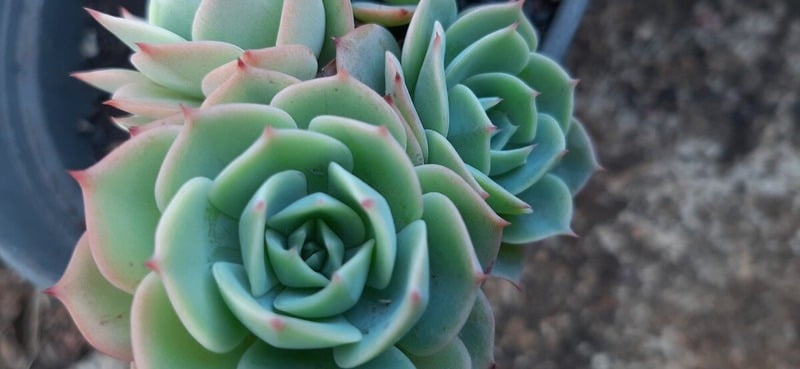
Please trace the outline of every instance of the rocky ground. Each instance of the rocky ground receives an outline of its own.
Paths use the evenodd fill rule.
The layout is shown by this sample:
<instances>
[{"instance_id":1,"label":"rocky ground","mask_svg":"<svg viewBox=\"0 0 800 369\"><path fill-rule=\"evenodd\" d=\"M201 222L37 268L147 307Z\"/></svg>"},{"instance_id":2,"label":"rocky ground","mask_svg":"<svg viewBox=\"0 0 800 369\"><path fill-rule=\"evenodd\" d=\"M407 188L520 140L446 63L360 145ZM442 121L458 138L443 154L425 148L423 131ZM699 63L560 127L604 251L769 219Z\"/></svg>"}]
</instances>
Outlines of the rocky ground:
<instances>
[{"instance_id":1,"label":"rocky ground","mask_svg":"<svg viewBox=\"0 0 800 369\"><path fill-rule=\"evenodd\" d=\"M561 238L537 245L530 253L522 293L503 283L490 283L498 315L497 344L498 369L534 369L743 368L800 369L800 216L800 2L793 0L677 0L669 1L593 0L566 64L580 83L576 110L596 140L598 153L607 171L597 174L578 199L574 226L581 239ZM41 298L41 342L26 342L24 307L34 301L23 282L2 268L0 280L0 363L24 359L24 348L40 347L33 368L66 368L89 352L58 304ZM119 367L100 356L90 356L74 369Z\"/></svg>"}]
</instances>

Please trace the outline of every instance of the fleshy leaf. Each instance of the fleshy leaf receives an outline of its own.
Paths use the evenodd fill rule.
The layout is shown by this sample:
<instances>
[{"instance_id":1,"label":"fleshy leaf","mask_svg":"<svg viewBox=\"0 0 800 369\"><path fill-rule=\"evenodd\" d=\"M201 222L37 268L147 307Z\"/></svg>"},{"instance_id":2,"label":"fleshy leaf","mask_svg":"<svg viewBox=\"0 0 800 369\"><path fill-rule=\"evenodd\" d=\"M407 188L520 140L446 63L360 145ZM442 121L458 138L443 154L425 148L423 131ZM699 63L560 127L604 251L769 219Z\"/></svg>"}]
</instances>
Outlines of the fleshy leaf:
<instances>
[{"instance_id":1,"label":"fleshy leaf","mask_svg":"<svg viewBox=\"0 0 800 369\"><path fill-rule=\"evenodd\" d=\"M560 161L556 167L551 170L551 173L557 176L568 185L573 196L579 192L589 179L594 171L599 167L591 141L583 125L574 118L566 138L566 148L568 152Z\"/></svg>"},{"instance_id":2,"label":"fleshy leaf","mask_svg":"<svg viewBox=\"0 0 800 369\"><path fill-rule=\"evenodd\" d=\"M188 40L191 38L192 23L201 0L149 0L147 7L147 20L152 24L164 28L173 32Z\"/></svg>"},{"instance_id":3,"label":"fleshy leaf","mask_svg":"<svg viewBox=\"0 0 800 369\"><path fill-rule=\"evenodd\" d=\"M537 94L535 90L526 85L523 81L511 75L503 73L487 73L471 77L463 82L479 97L498 97L503 100L494 108L489 111L489 115L493 118L493 122L498 126L499 134L505 134L501 131L508 130L503 121L496 120L496 114L501 111L514 127L505 141L513 144L528 145L535 138L537 127L537 115L536 104L534 99Z\"/></svg>"},{"instance_id":4,"label":"fleshy leaf","mask_svg":"<svg viewBox=\"0 0 800 369\"><path fill-rule=\"evenodd\" d=\"M353 247L365 242L366 232L360 216L357 212L338 200L325 193L317 192L296 200L268 218L268 224L271 228L287 234L310 219L323 220L342 240L349 247Z\"/></svg>"},{"instance_id":5,"label":"fleshy leaf","mask_svg":"<svg viewBox=\"0 0 800 369\"><path fill-rule=\"evenodd\" d=\"M301 80L308 80L315 77L317 70L317 62L316 58L310 49L302 45L282 45L269 48L245 51L241 59L248 65L259 68L281 72L295 77Z\"/></svg>"},{"instance_id":6,"label":"fleshy leaf","mask_svg":"<svg viewBox=\"0 0 800 369\"><path fill-rule=\"evenodd\" d=\"M106 69L99 69L83 72L73 73L72 76L94 87L109 93L113 93L118 89L125 85L132 83L142 83L150 81L138 71L126 69L108 68Z\"/></svg>"},{"instance_id":7,"label":"fleshy leaf","mask_svg":"<svg viewBox=\"0 0 800 369\"><path fill-rule=\"evenodd\" d=\"M245 49L256 49L275 46L282 13L283 1L243 0L239 0L234 7L229 0L203 0L196 13L192 31L192 40L212 40L230 43Z\"/></svg>"},{"instance_id":8,"label":"fleshy leaf","mask_svg":"<svg viewBox=\"0 0 800 369\"><path fill-rule=\"evenodd\" d=\"M230 103L246 103L269 104L275 95L283 89L301 81L295 77L279 72L252 67L243 63L239 63L236 72L209 94L203 104L204 107L208 106L225 104Z\"/></svg>"},{"instance_id":9,"label":"fleshy leaf","mask_svg":"<svg viewBox=\"0 0 800 369\"><path fill-rule=\"evenodd\" d=\"M248 149L229 164L217 177L210 196L212 203L222 211L233 217L239 216L250 197L268 177L285 170L297 170L306 174L309 192L321 191L327 188L328 163L337 162L349 171L353 166L353 158L348 148L339 141L318 133L302 130L281 130L268 127L260 137Z\"/></svg>"},{"instance_id":10,"label":"fleshy leaf","mask_svg":"<svg viewBox=\"0 0 800 369\"><path fill-rule=\"evenodd\" d=\"M272 269L275 275L283 286L294 288L318 288L323 287L330 282L326 276L310 267L302 257L299 249L306 240L309 235L310 227L306 226L297 229L289 237L284 237L281 233L268 229L265 234L267 253L270 262L267 266Z\"/></svg>"},{"instance_id":11,"label":"fleshy leaf","mask_svg":"<svg viewBox=\"0 0 800 369\"><path fill-rule=\"evenodd\" d=\"M199 176L214 179L225 166L242 153L259 138L266 126L277 128L292 128L296 127L292 119L284 112L269 106L250 104L228 104L209 108L187 111L185 117L186 122L174 144L165 158L155 186L156 200L160 209L164 209L169 201L183 184L190 179Z\"/></svg>"},{"instance_id":12,"label":"fleshy leaf","mask_svg":"<svg viewBox=\"0 0 800 369\"><path fill-rule=\"evenodd\" d=\"M438 351L429 355L419 356L413 355L409 355L409 359L414 363L416 369L429 369L452 368L477 368L472 365L470 354L462 341L457 337L455 337Z\"/></svg>"},{"instance_id":13,"label":"fleshy leaf","mask_svg":"<svg viewBox=\"0 0 800 369\"><path fill-rule=\"evenodd\" d=\"M563 155L566 145L564 136L557 122L551 117L541 113L538 120L536 137L532 143L534 147L527 159L524 165L513 170L493 177L495 181L510 192L515 194L519 193L532 185L548 171L554 167Z\"/></svg>"},{"instance_id":14,"label":"fleshy leaf","mask_svg":"<svg viewBox=\"0 0 800 369\"><path fill-rule=\"evenodd\" d=\"M130 312L133 296L114 287L104 278L98 269L91 254L88 237L84 234L79 240L64 274L58 283L46 291L63 302L82 334L92 346L105 353L118 359L128 361L133 360L130 336Z\"/></svg>"},{"instance_id":15,"label":"fleshy leaf","mask_svg":"<svg viewBox=\"0 0 800 369\"><path fill-rule=\"evenodd\" d=\"M394 221L389 205L381 194L334 162L329 166L330 192L354 208L358 208L365 219L371 231L372 236L375 241L375 248L367 282L370 287L382 289L389 285L396 260L397 244Z\"/></svg>"},{"instance_id":16,"label":"fleshy leaf","mask_svg":"<svg viewBox=\"0 0 800 369\"><path fill-rule=\"evenodd\" d=\"M182 94L176 91L163 87L151 82L130 83L115 91L110 101L106 102L106 104L129 113L155 119L165 118L181 113L181 107L196 107L200 105L200 101L190 96Z\"/></svg>"},{"instance_id":17,"label":"fleshy leaf","mask_svg":"<svg viewBox=\"0 0 800 369\"><path fill-rule=\"evenodd\" d=\"M322 1L318 0L293 0L291 1L283 1L280 25L277 35L276 42L276 46L298 44L303 45L309 48L315 55L319 55L322 48L326 29L326 15L324 6Z\"/></svg>"},{"instance_id":18,"label":"fleshy leaf","mask_svg":"<svg viewBox=\"0 0 800 369\"><path fill-rule=\"evenodd\" d=\"M431 130L426 130L426 140L429 144L429 154L427 164L437 164L445 167L453 171L466 181L468 185L476 191L482 197L486 198L489 194L485 191L482 188L471 173L467 166L459 156L458 153L449 141L439 133Z\"/></svg>"},{"instance_id":19,"label":"fleshy leaf","mask_svg":"<svg viewBox=\"0 0 800 369\"><path fill-rule=\"evenodd\" d=\"M240 218L239 225L239 234L242 252L242 256L253 296L261 296L279 283L272 269L267 267L268 261L265 250L265 234L266 220L289 205L307 194L306 179L302 173L297 171L285 171L276 174L265 181L263 185L257 190L249 201Z\"/></svg>"},{"instance_id":20,"label":"fleshy leaf","mask_svg":"<svg viewBox=\"0 0 800 369\"><path fill-rule=\"evenodd\" d=\"M247 346L243 345L225 354L218 354L208 351L191 337L176 314L161 282L155 273L150 273L142 282L134 297L132 308L132 337L136 369L193 369L200 368L235 369L238 361Z\"/></svg>"},{"instance_id":21,"label":"fleshy leaf","mask_svg":"<svg viewBox=\"0 0 800 369\"><path fill-rule=\"evenodd\" d=\"M386 128L375 126L346 118L331 116L319 116L314 119L309 126L309 130L322 133L334 138L346 145L350 150L353 156L353 175L368 185L384 198L388 204L393 218L395 227L401 229L414 220L419 218L422 214L421 191L419 184L415 179L413 166L398 143L389 136Z\"/></svg>"},{"instance_id":22,"label":"fleshy leaf","mask_svg":"<svg viewBox=\"0 0 800 369\"><path fill-rule=\"evenodd\" d=\"M417 6L411 5L394 6L358 1L352 3L354 18L364 23L370 23L379 24L385 27L393 27L405 25L409 23Z\"/></svg>"},{"instance_id":23,"label":"fleshy leaf","mask_svg":"<svg viewBox=\"0 0 800 369\"><path fill-rule=\"evenodd\" d=\"M291 349L311 349L331 347L359 341L363 336L357 328L341 317L311 320L305 320L275 312L273 306L275 297L279 291L275 289L260 297L253 297L249 292L250 288L243 267L239 265L225 262L214 263L213 269L214 275L225 302L244 325L255 335L272 346Z\"/></svg>"},{"instance_id":24,"label":"fleshy leaf","mask_svg":"<svg viewBox=\"0 0 800 369\"><path fill-rule=\"evenodd\" d=\"M470 172L475 180L488 195L486 201L493 210L499 214L507 215L510 214L522 214L531 212L530 205L521 200L489 177L485 174L474 168L469 168Z\"/></svg>"},{"instance_id":25,"label":"fleshy leaf","mask_svg":"<svg viewBox=\"0 0 800 369\"><path fill-rule=\"evenodd\" d=\"M144 75L156 83L195 98L203 98L201 83L205 75L216 68L240 57L244 51L238 47L221 42L209 41L195 41L165 45L138 44L140 50L131 56L131 63Z\"/></svg>"},{"instance_id":26,"label":"fleshy leaf","mask_svg":"<svg viewBox=\"0 0 800 369\"><path fill-rule=\"evenodd\" d=\"M319 54L319 65L325 65L334 59L336 51L335 39L343 36L354 29L354 19L352 6L350 0L323 0L325 11L325 37L321 52Z\"/></svg>"},{"instance_id":27,"label":"fleshy leaf","mask_svg":"<svg viewBox=\"0 0 800 369\"><path fill-rule=\"evenodd\" d=\"M434 32L434 26L436 22L440 23L442 29L446 29L456 20L458 10L455 1L449 0L421 0L409 25L403 45L401 59L405 76L409 91L416 91L416 86L424 60Z\"/></svg>"},{"instance_id":28,"label":"fleshy leaf","mask_svg":"<svg viewBox=\"0 0 800 369\"><path fill-rule=\"evenodd\" d=\"M500 251L498 254L497 261L491 271L492 276L504 279L512 283L516 286L520 286L524 265L526 248L520 245L514 245L505 243L501 245Z\"/></svg>"},{"instance_id":29,"label":"fleshy leaf","mask_svg":"<svg viewBox=\"0 0 800 369\"><path fill-rule=\"evenodd\" d=\"M449 91L449 117L450 121L447 139L452 145L466 164L476 168L483 172L488 172L490 167L490 138L495 129L476 96L465 85L457 85Z\"/></svg>"},{"instance_id":30,"label":"fleshy leaf","mask_svg":"<svg viewBox=\"0 0 800 369\"><path fill-rule=\"evenodd\" d=\"M73 174L81 186L83 192L86 216L87 232L92 253L100 271L111 284L124 291L132 294L141 280L148 272L144 265L153 252L155 231L160 214L153 194L153 190L160 164L178 133L178 127L170 126L146 131L127 141L113 151L102 160L87 170ZM124 218L118 215L125 214Z\"/></svg>"},{"instance_id":31,"label":"fleshy leaf","mask_svg":"<svg viewBox=\"0 0 800 369\"><path fill-rule=\"evenodd\" d=\"M525 214L517 216L512 216L508 219L512 224L503 232L503 241L512 244L528 244L552 236L572 233L570 226L573 210L573 206L571 192L565 183L553 175L547 173L536 183L518 195L524 201L531 205L534 211L530 214Z\"/></svg>"},{"instance_id":32,"label":"fleshy leaf","mask_svg":"<svg viewBox=\"0 0 800 369\"><path fill-rule=\"evenodd\" d=\"M185 42L184 38L163 28L153 25L141 20L129 19L116 17L93 10L87 8L87 10L94 19L118 38L130 48L135 51L140 50L136 43L161 44L167 44Z\"/></svg>"},{"instance_id":33,"label":"fleshy leaf","mask_svg":"<svg viewBox=\"0 0 800 369\"><path fill-rule=\"evenodd\" d=\"M415 167L424 193L438 192L444 195L455 204L459 212L463 217L463 222L466 226L470 240L478 259L485 270L489 271L500 244L502 230L508 223L497 215L477 193L471 189L465 181L455 173L444 167L436 165L427 164Z\"/></svg>"},{"instance_id":34,"label":"fleshy leaf","mask_svg":"<svg viewBox=\"0 0 800 369\"><path fill-rule=\"evenodd\" d=\"M410 94L406 86L400 62L394 54L386 53L386 59L385 64L386 68L385 73L386 96L391 99L394 108L403 119L408 130L418 143L421 152L423 156L417 160L417 158L411 157L415 163L422 163L427 160L428 152L428 144L426 140L424 129L416 109L413 104Z\"/></svg>"},{"instance_id":35,"label":"fleshy leaf","mask_svg":"<svg viewBox=\"0 0 800 369\"><path fill-rule=\"evenodd\" d=\"M472 245L467 228L454 204L445 195L438 193L428 193L423 196L424 206L423 220L428 224L428 251L430 263L430 296L433 296L419 321L398 343L398 347L411 354L421 356L430 355L444 348L450 342L457 340L456 336L466 321L472 308L483 275Z\"/></svg>"},{"instance_id":36,"label":"fleshy leaf","mask_svg":"<svg viewBox=\"0 0 800 369\"><path fill-rule=\"evenodd\" d=\"M466 348L471 358L472 368L481 369L488 369L494 367L494 347L495 325L494 313L488 299L483 291L479 291L477 298L467 321L458 336Z\"/></svg>"},{"instance_id":37,"label":"fleshy leaf","mask_svg":"<svg viewBox=\"0 0 800 369\"><path fill-rule=\"evenodd\" d=\"M448 95L445 77L444 52L444 32L439 22L434 25L429 46L419 70L419 77L414 88L409 87L409 91L414 91L413 100L424 128L433 130L445 136L448 134L449 122Z\"/></svg>"},{"instance_id":38,"label":"fleshy leaf","mask_svg":"<svg viewBox=\"0 0 800 369\"><path fill-rule=\"evenodd\" d=\"M454 86L470 76L478 74L495 72L515 74L525 67L527 56L529 52L524 39L516 32L517 24L498 30L483 37L470 45L456 56L447 66L446 71L447 87Z\"/></svg>"},{"instance_id":39,"label":"fleshy leaf","mask_svg":"<svg viewBox=\"0 0 800 369\"><path fill-rule=\"evenodd\" d=\"M446 34L448 42L446 52L446 61L448 64L462 51L486 35L498 30L509 26L516 22L523 13L522 10L523 1L509 1L507 2L487 5L473 8L462 13L456 21L447 29Z\"/></svg>"},{"instance_id":40,"label":"fleshy leaf","mask_svg":"<svg viewBox=\"0 0 800 369\"><path fill-rule=\"evenodd\" d=\"M385 60L387 52L396 55L400 55L400 48L394 36L386 29L374 24L366 24L355 29L337 40L336 69L342 69L380 94L385 91Z\"/></svg>"},{"instance_id":41,"label":"fleshy leaf","mask_svg":"<svg viewBox=\"0 0 800 369\"><path fill-rule=\"evenodd\" d=\"M359 302L344 315L365 334L360 341L334 348L334 357L337 364L342 367L352 367L371 361L392 346L417 322L425 310L429 300L429 263L426 224L417 220L398 233L397 263L389 285L383 290L367 288Z\"/></svg>"},{"instance_id":42,"label":"fleshy leaf","mask_svg":"<svg viewBox=\"0 0 800 369\"><path fill-rule=\"evenodd\" d=\"M320 290L310 293L306 290L292 289L285 289L275 298L275 309L303 318L322 318L334 316L343 313L352 307L359 299L364 288L375 243L370 241L364 245L339 269L333 273L328 284Z\"/></svg>"},{"instance_id":43,"label":"fleshy leaf","mask_svg":"<svg viewBox=\"0 0 800 369\"><path fill-rule=\"evenodd\" d=\"M379 94L370 88L346 73L340 71L337 75L329 77L316 79L289 86L276 95L271 104L288 112L296 121L300 128L307 128L313 118L322 115L333 115L350 118L374 125L382 125L386 127L399 144L404 145L406 141L406 133L401 119Z\"/></svg>"},{"instance_id":44,"label":"fleshy leaf","mask_svg":"<svg viewBox=\"0 0 800 369\"><path fill-rule=\"evenodd\" d=\"M537 99L537 106L539 113L547 113L555 118L563 132L568 132L572 119L574 99L574 92L576 83L558 63L543 54L535 53L530 53L527 65L518 75L524 82L542 94Z\"/></svg>"},{"instance_id":45,"label":"fleshy leaf","mask_svg":"<svg viewBox=\"0 0 800 369\"><path fill-rule=\"evenodd\" d=\"M163 213L156 232L156 243L155 252L152 260L176 313L190 334L204 347L213 352L222 353L227 352L241 344L246 335L246 330L229 311L223 302L211 272L211 264L215 261L213 255L221 248L232 248L238 253L239 240L237 222L212 207L207 200L212 183L211 179L196 177L183 185Z\"/></svg>"},{"instance_id":46,"label":"fleshy leaf","mask_svg":"<svg viewBox=\"0 0 800 369\"><path fill-rule=\"evenodd\" d=\"M286 350L275 348L257 340L244 355L236 369L341 369L335 364L330 350ZM367 363L354 367L354 369L416 369L411 361L397 348L391 347Z\"/></svg>"}]
</instances>

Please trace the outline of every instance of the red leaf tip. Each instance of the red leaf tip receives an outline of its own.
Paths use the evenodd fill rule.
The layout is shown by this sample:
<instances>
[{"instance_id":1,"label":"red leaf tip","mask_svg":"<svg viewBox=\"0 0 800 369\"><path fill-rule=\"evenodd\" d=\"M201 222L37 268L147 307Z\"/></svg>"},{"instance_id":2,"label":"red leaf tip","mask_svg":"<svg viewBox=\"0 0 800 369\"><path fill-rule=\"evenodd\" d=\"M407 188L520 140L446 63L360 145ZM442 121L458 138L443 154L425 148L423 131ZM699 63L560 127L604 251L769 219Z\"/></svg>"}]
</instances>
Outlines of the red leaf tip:
<instances>
[{"instance_id":1,"label":"red leaf tip","mask_svg":"<svg viewBox=\"0 0 800 369\"><path fill-rule=\"evenodd\" d=\"M58 298L59 290L57 285L54 285L43 290L42 293L43 293L50 296Z\"/></svg>"},{"instance_id":2,"label":"red leaf tip","mask_svg":"<svg viewBox=\"0 0 800 369\"><path fill-rule=\"evenodd\" d=\"M410 298L413 304L420 304L422 299L421 293L418 290L414 289L410 294Z\"/></svg>"},{"instance_id":3,"label":"red leaf tip","mask_svg":"<svg viewBox=\"0 0 800 369\"><path fill-rule=\"evenodd\" d=\"M144 266L148 269L153 271L157 273L159 272L159 265L158 261L154 258L151 258L144 263Z\"/></svg>"},{"instance_id":4,"label":"red leaf tip","mask_svg":"<svg viewBox=\"0 0 800 369\"><path fill-rule=\"evenodd\" d=\"M369 198L362 200L361 203L362 208L366 209L367 210L373 208L375 203L373 199Z\"/></svg>"},{"instance_id":5,"label":"red leaf tip","mask_svg":"<svg viewBox=\"0 0 800 369\"><path fill-rule=\"evenodd\" d=\"M269 324L272 328L273 330L277 331L281 331L284 329L285 325L284 321L282 319L278 318L273 318L269 320Z\"/></svg>"}]
</instances>

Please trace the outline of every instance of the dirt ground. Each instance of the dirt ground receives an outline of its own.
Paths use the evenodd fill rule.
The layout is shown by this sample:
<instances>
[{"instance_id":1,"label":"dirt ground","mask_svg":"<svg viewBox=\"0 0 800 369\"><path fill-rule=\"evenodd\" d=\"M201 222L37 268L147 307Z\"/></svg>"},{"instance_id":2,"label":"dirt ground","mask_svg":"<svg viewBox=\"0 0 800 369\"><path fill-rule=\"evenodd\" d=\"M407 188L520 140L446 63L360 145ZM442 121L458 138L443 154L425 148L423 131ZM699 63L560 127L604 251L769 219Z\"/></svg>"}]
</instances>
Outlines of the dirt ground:
<instances>
[{"instance_id":1,"label":"dirt ground","mask_svg":"<svg viewBox=\"0 0 800 369\"><path fill-rule=\"evenodd\" d=\"M580 239L558 238L532 248L521 294L505 283L488 284L497 313L497 367L501 369L631 369L800 368L800 98L800 2L793 0L675 0L671 1L593 0L565 65L580 80L576 110L594 137L605 172L599 173L577 199L575 227ZM34 368L110 369L124 367L90 353L59 304L41 297L41 333ZM25 358L19 353L38 344L26 341L24 307L34 301L24 282L6 269L0 269L0 365ZM86 356L81 366L69 366Z\"/></svg>"}]
</instances>

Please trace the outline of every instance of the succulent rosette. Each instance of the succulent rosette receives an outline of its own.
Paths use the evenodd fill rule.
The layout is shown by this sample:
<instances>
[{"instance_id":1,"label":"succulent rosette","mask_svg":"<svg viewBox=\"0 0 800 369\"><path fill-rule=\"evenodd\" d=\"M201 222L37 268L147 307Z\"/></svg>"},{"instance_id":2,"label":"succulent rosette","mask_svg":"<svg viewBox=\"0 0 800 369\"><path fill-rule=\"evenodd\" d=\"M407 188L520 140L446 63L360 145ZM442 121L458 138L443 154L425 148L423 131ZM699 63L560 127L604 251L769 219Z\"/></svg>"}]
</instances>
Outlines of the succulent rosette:
<instances>
[{"instance_id":1,"label":"succulent rosette","mask_svg":"<svg viewBox=\"0 0 800 369\"><path fill-rule=\"evenodd\" d=\"M88 9L95 19L134 51L131 61L136 70L112 68L76 73L78 78L113 95L108 104L131 114L116 121L122 127L137 126L157 120L170 118L180 122L180 106L193 107L206 106L235 101L267 104L275 93L285 86L316 77L320 69L332 60L335 54L334 38L340 37L353 29L354 23L350 2L346 0L299 0L291 1L245 0L151 0L148 4L148 18L142 19L124 11L120 18Z\"/></svg>"},{"instance_id":2,"label":"succulent rosette","mask_svg":"<svg viewBox=\"0 0 800 369\"><path fill-rule=\"evenodd\" d=\"M81 331L96 348L120 359L132 361L137 368L487 368L492 365L494 324L491 310L479 287L485 276L479 257L491 259L497 254L503 228L507 225L462 177L444 166L433 164L415 166L407 152L409 137L404 121L384 98L340 68L336 75L293 84L276 93L270 105L243 103L218 105L182 111L184 125L147 125L96 165L73 174L84 192L87 228L62 279L48 291L65 303Z\"/></svg>"},{"instance_id":3,"label":"succulent rosette","mask_svg":"<svg viewBox=\"0 0 800 369\"><path fill-rule=\"evenodd\" d=\"M521 246L558 234L571 234L572 199L598 167L590 141L583 127L573 116L574 91L576 83L555 61L537 52L538 35L522 11L522 1L492 4L471 8L458 15L455 1L421 0L411 19L399 58L386 54L383 91L396 110L417 135L422 161L449 167L482 194L494 210L512 224L504 230L502 248L496 265L483 263L486 272L516 280L522 267Z\"/></svg>"}]
</instances>

